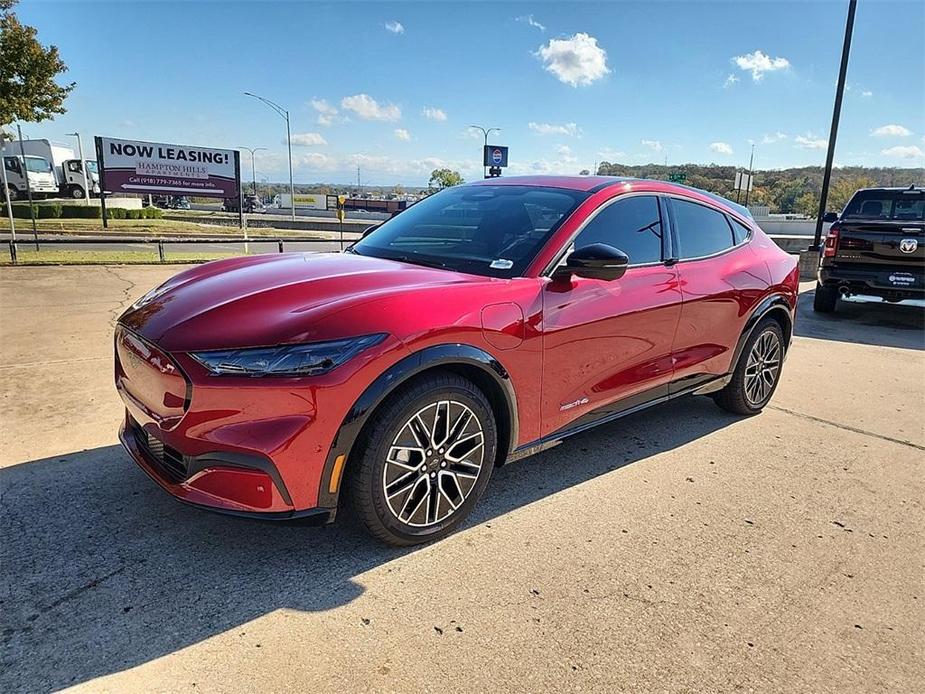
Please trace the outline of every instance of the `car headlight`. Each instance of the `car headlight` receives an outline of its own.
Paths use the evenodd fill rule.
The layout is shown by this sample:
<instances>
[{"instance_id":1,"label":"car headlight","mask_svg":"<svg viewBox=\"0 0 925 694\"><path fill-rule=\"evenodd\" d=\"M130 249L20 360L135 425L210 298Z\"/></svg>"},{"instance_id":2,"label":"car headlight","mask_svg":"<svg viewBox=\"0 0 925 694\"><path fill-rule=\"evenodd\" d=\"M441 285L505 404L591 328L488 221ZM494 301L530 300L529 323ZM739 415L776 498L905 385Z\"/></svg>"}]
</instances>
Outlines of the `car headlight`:
<instances>
[{"instance_id":1,"label":"car headlight","mask_svg":"<svg viewBox=\"0 0 925 694\"><path fill-rule=\"evenodd\" d=\"M214 375L281 376L311 376L324 374L343 364L364 350L385 340L386 334L369 335L315 343L285 345L270 347L207 351L191 353L193 357Z\"/></svg>"}]
</instances>

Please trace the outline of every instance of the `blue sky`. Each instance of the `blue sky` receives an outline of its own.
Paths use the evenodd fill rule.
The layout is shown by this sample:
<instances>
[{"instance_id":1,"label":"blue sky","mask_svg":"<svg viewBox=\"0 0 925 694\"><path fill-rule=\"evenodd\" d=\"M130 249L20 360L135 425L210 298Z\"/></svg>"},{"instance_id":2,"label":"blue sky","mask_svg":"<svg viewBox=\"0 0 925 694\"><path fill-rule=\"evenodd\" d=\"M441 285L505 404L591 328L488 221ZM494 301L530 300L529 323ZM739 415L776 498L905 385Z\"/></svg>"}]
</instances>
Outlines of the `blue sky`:
<instances>
[{"instance_id":1,"label":"blue sky","mask_svg":"<svg viewBox=\"0 0 925 694\"><path fill-rule=\"evenodd\" d=\"M23 125L26 135L68 142L67 132L220 147L266 147L257 156L258 178L285 179L285 123L263 105L242 95L245 89L267 97L290 109L297 182L355 180L359 160L364 184L425 184L431 169L445 165L460 170L466 178L479 177L481 138L465 128L472 123L503 128L492 142L510 146L511 173L575 173L600 161L747 164L751 141L755 143L758 169L823 163L848 2L554 2L277 3L273 2L55 2L27 0L16 8L21 20L36 27L43 42L58 45L77 87L67 101L68 113L50 122ZM836 165L925 166L925 3L859 0Z\"/></svg>"}]
</instances>

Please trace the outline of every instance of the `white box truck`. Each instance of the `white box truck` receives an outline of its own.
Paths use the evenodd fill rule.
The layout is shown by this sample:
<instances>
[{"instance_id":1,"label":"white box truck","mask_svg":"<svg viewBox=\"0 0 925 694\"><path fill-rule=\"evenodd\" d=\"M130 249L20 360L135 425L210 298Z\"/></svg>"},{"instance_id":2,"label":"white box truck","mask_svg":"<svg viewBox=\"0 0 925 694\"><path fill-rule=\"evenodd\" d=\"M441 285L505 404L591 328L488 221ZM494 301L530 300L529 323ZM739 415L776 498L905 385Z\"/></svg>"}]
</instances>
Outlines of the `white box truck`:
<instances>
[{"instance_id":1,"label":"white box truck","mask_svg":"<svg viewBox=\"0 0 925 694\"><path fill-rule=\"evenodd\" d=\"M19 140L5 143L3 152L11 198L24 199L27 194L21 163L22 158L21 151L25 150L26 160L26 168L29 172L29 181L34 198L54 197L59 195L80 199L85 197L83 166L87 168L87 181L92 195L99 194L99 178L96 160L86 160L83 165L70 146L53 143L46 139L22 140L22 149ZM52 175L53 190L49 188L48 173L49 167Z\"/></svg>"},{"instance_id":2,"label":"white box truck","mask_svg":"<svg viewBox=\"0 0 925 694\"><path fill-rule=\"evenodd\" d=\"M84 177L82 163L70 146L56 143L46 139L22 140L23 149L27 155L42 157L51 163L54 171L58 186L58 193L63 196L79 199L84 197ZM87 170L87 181L92 196L99 193L99 178L96 160L85 160L84 164ZM19 141L15 141L9 144L17 151L19 147Z\"/></svg>"},{"instance_id":3,"label":"white box truck","mask_svg":"<svg viewBox=\"0 0 925 694\"><path fill-rule=\"evenodd\" d=\"M24 158L18 149L18 140L14 143L6 143L0 152L5 172L10 199L18 200L27 198L28 189L31 189L34 200L59 195L59 184L52 165L50 161L44 157L26 154Z\"/></svg>"}]
</instances>

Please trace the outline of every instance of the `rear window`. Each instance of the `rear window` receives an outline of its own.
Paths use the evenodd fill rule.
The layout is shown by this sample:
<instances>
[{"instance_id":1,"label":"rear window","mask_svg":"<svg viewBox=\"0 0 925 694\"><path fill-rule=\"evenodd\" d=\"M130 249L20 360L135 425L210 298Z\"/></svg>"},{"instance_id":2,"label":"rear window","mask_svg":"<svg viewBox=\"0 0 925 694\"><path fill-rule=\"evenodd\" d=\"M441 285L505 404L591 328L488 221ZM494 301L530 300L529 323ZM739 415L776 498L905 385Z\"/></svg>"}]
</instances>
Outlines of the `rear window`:
<instances>
[{"instance_id":1,"label":"rear window","mask_svg":"<svg viewBox=\"0 0 925 694\"><path fill-rule=\"evenodd\" d=\"M871 190L857 192L852 198L842 214L842 218L851 218L875 220L907 220L922 221L925 217L925 191L881 191Z\"/></svg>"},{"instance_id":2,"label":"rear window","mask_svg":"<svg viewBox=\"0 0 925 694\"><path fill-rule=\"evenodd\" d=\"M680 248L679 257L683 259L698 258L715 254L732 247L735 243L730 226L725 215L718 211L700 204L672 198L673 219L676 226Z\"/></svg>"}]
</instances>

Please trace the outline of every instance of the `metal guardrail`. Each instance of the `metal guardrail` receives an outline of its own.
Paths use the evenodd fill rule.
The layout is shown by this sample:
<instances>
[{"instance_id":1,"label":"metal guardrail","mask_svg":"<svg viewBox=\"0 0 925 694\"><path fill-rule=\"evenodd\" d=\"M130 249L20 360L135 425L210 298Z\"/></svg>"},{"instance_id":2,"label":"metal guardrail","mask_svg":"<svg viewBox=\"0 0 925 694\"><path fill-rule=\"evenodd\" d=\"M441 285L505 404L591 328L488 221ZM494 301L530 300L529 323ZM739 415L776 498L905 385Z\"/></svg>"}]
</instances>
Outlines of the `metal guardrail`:
<instances>
[{"instance_id":1,"label":"metal guardrail","mask_svg":"<svg viewBox=\"0 0 925 694\"><path fill-rule=\"evenodd\" d=\"M94 238L26 239L6 240L12 264L18 264L17 246L35 246L38 251L42 245L100 245L123 244L144 244L157 245L159 262L166 263L165 245L188 244L208 245L225 244L252 244L257 243L276 244L279 254L284 252L284 244L290 243L315 244L340 244L341 249L358 239L320 239L316 237L263 237L225 236L185 237L118 237L112 238Z\"/></svg>"}]
</instances>

